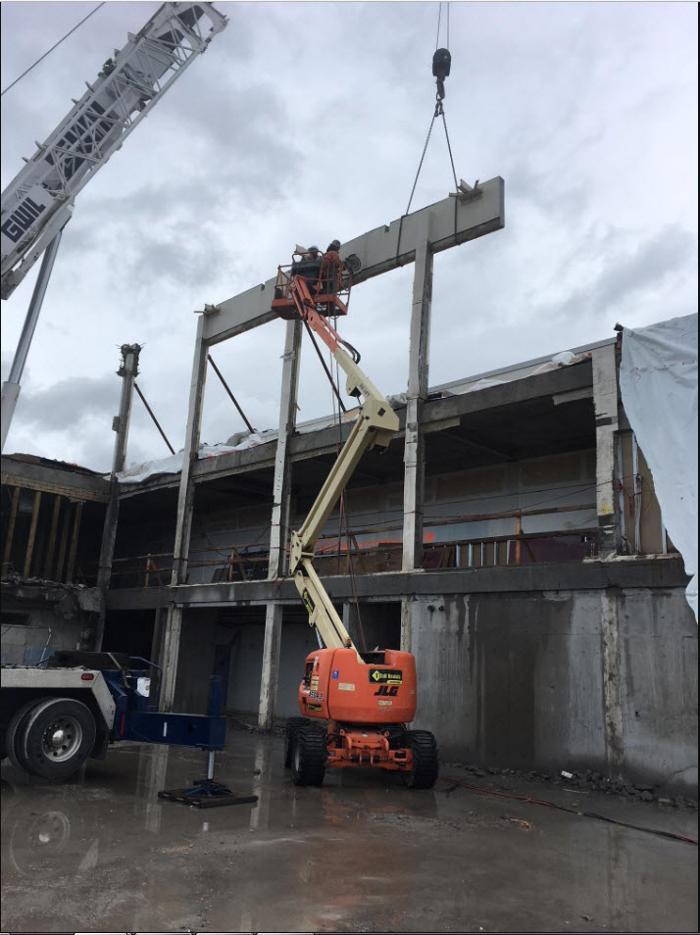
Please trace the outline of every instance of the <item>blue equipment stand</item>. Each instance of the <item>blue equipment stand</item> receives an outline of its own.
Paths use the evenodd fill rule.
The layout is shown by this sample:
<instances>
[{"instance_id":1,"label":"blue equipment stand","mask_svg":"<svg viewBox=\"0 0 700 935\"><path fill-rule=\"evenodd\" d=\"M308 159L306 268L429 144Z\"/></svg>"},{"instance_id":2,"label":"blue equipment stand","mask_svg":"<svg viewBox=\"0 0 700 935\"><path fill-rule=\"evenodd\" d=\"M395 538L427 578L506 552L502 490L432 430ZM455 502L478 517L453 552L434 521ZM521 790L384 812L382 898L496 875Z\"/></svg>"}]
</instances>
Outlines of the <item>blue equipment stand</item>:
<instances>
[{"instance_id":1,"label":"blue equipment stand","mask_svg":"<svg viewBox=\"0 0 700 935\"><path fill-rule=\"evenodd\" d=\"M223 734L220 741L214 746L201 746L208 751L207 778L194 780L192 786L178 789L158 791L158 798L200 808L209 808L239 804L254 804L259 800L257 795L237 796L227 785L214 781L214 762L216 749L223 749ZM207 717L224 721L222 714L222 694L220 678L212 676L210 680Z\"/></svg>"}]
</instances>

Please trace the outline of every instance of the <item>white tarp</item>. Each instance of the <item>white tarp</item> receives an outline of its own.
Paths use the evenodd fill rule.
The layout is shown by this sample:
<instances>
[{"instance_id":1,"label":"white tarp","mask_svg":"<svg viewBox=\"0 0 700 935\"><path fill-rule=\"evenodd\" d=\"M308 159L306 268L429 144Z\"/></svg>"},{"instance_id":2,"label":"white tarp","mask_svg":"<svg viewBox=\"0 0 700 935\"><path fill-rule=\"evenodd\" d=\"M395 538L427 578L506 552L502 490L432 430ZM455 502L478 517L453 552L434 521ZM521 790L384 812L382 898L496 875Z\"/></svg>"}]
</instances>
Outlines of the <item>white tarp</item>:
<instances>
[{"instance_id":1,"label":"white tarp","mask_svg":"<svg viewBox=\"0 0 700 935\"><path fill-rule=\"evenodd\" d=\"M117 474L117 480L121 483L138 483L150 477L165 474L176 474L181 471L183 462L183 449L166 458L149 461L130 467ZM215 457L231 452L245 450L265 443L276 437L276 433L265 432L248 434L240 443L235 445L217 444L212 445L204 444L200 446L197 456L198 460Z\"/></svg>"},{"instance_id":2,"label":"white tarp","mask_svg":"<svg viewBox=\"0 0 700 935\"><path fill-rule=\"evenodd\" d=\"M698 314L657 323L642 329L624 329L620 373L620 384L623 406L651 472L664 523L672 542L682 555L686 572L691 578L686 594L698 622L697 564L698 476L697 466L698 366Z\"/></svg>"}]
</instances>

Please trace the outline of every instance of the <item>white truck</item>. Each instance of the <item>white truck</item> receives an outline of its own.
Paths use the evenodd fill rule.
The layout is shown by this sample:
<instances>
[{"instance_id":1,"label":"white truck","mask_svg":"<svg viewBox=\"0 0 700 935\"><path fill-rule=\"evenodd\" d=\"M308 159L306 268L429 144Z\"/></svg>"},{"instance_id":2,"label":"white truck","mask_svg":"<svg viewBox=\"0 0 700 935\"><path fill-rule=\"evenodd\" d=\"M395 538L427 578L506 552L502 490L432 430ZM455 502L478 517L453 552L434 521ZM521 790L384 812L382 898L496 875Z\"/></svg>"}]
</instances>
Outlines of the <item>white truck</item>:
<instances>
[{"instance_id":1,"label":"white truck","mask_svg":"<svg viewBox=\"0 0 700 935\"><path fill-rule=\"evenodd\" d=\"M224 749L226 725L221 712L221 688L219 678L210 678L208 714L189 714L158 711L152 690L154 665L145 660L121 654L61 651L54 654L44 666L3 666L0 675L0 722L2 730L2 752L18 769L47 780L60 781L74 775L89 757L104 758L110 744L124 740L198 747L211 751Z\"/></svg>"}]
</instances>

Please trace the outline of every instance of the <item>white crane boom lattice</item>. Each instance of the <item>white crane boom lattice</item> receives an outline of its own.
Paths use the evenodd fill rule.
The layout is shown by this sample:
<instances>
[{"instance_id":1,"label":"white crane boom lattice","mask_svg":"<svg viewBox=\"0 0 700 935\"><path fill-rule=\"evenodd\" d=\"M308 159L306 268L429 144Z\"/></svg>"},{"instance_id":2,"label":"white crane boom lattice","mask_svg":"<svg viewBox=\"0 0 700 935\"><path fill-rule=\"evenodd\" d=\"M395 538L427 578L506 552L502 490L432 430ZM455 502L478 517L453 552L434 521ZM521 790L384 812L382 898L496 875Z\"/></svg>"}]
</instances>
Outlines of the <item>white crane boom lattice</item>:
<instances>
[{"instance_id":1,"label":"white crane boom lattice","mask_svg":"<svg viewBox=\"0 0 700 935\"><path fill-rule=\"evenodd\" d=\"M97 79L54 130L1 195L0 237L2 253L0 295L6 299L69 220L76 195L105 163L199 53L204 52L213 36L225 28L228 20L209 3L176 3L163 4L137 34L128 34L128 43L103 65Z\"/></svg>"}]
</instances>

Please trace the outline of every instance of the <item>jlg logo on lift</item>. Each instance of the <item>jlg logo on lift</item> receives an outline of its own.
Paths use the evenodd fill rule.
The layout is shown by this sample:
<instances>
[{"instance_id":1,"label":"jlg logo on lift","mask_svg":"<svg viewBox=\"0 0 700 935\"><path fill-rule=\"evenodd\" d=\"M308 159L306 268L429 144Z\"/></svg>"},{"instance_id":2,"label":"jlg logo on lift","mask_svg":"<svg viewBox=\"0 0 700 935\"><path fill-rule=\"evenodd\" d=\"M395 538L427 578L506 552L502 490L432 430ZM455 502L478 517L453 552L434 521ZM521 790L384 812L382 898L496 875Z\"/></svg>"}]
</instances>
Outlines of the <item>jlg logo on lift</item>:
<instances>
[{"instance_id":1,"label":"jlg logo on lift","mask_svg":"<svg viewBox=\"0 0 700 935\"><path fill-rule=\"evenodd\" d=\"M397 684L387 685L389 684L382 684L374 694L376 696L396 696L398 692L399 685Z\"/></svg>"},{"instance_id":2,"label":"jlg logo on lift","mask_svg":"<svg viewBox=\"0 0 700 935\"><path fill-rule=\"evenodd\" d=\"M370 683L379 684L383 684L402 685L402 670L392 670L371 668L368 673Z\"/></svg>"}]
</instances>

